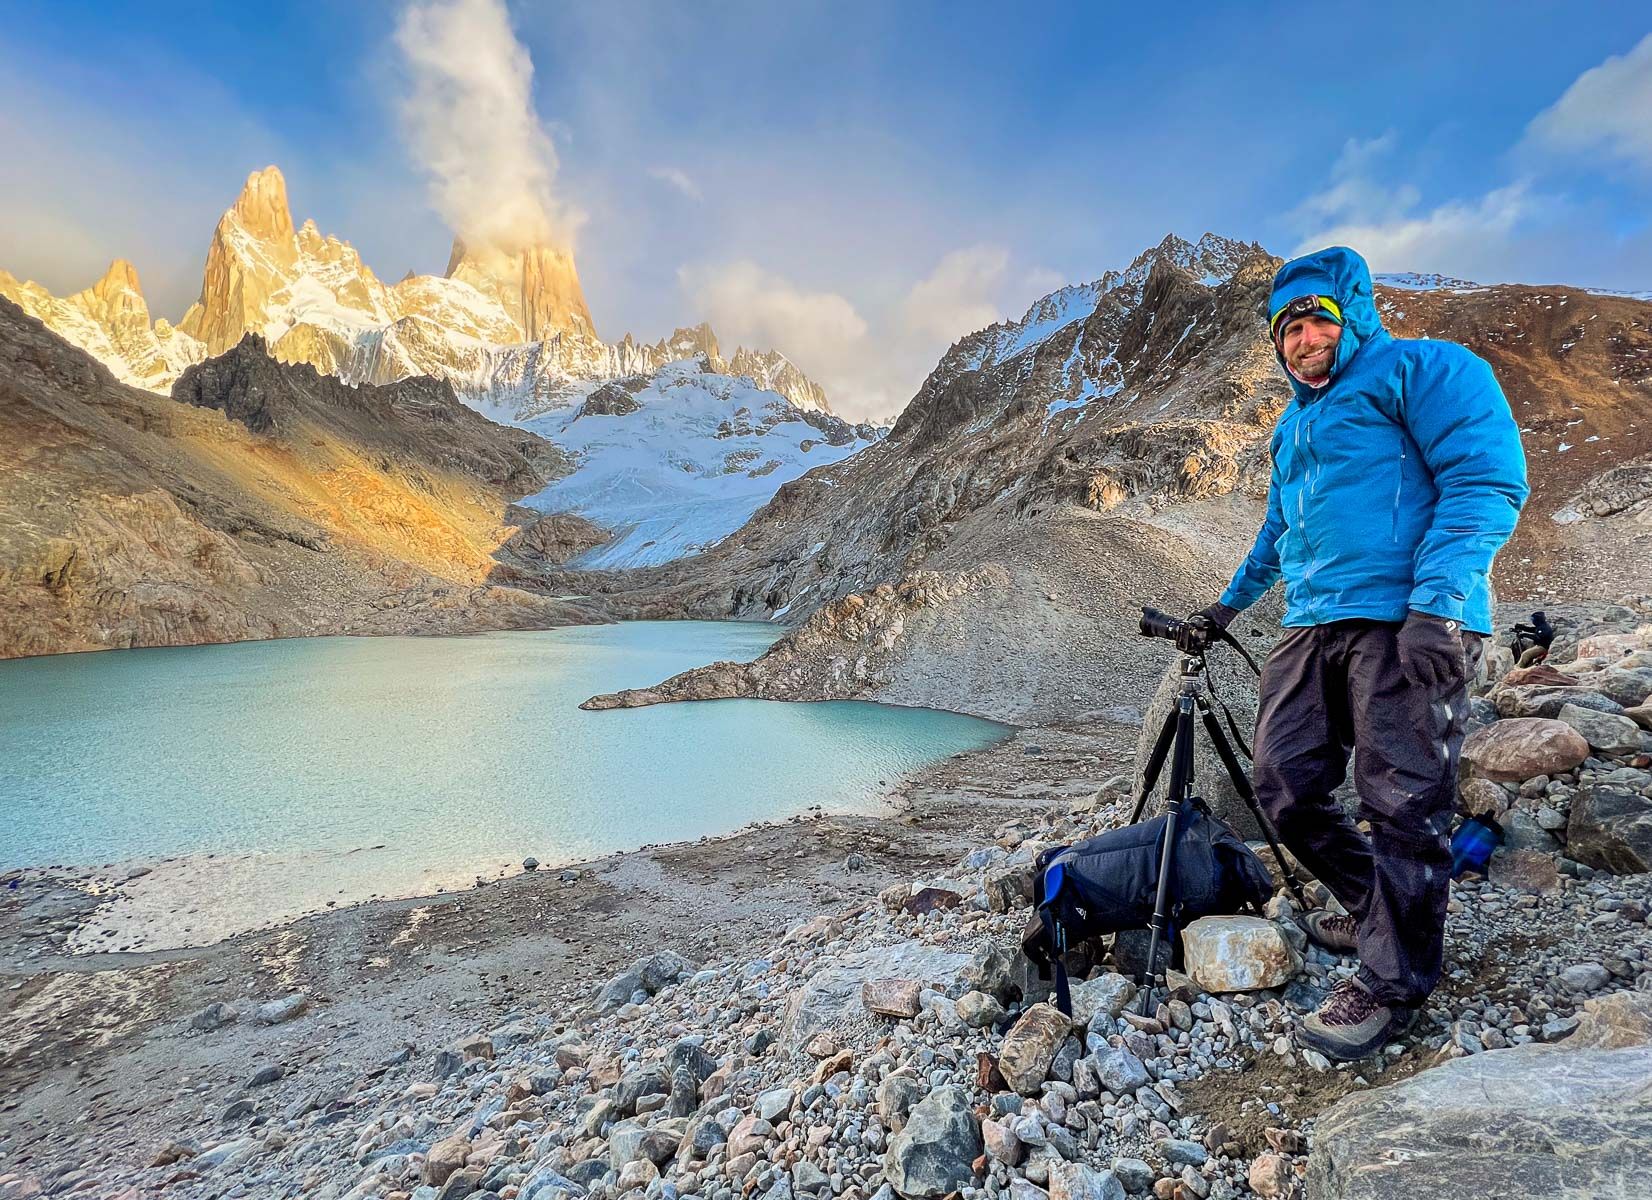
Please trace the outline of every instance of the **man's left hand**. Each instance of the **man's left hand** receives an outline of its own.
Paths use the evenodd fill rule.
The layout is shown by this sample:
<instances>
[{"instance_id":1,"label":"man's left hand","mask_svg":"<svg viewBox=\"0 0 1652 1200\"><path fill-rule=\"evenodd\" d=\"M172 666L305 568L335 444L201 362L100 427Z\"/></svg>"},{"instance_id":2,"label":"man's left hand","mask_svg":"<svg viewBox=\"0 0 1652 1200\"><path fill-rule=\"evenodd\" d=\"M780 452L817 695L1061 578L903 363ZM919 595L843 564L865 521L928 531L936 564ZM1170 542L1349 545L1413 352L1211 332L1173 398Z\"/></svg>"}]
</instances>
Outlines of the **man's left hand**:
<instances>
[{"instance_id":1,"label":"man's left hand","mask_svg":"<svg viewBox=\"0 0 1652 1200\"><path fill-rule=\"evenodd\" d=\"M1403 674L1413 684L1433 694L1441 694L1465 681L1466 666L1459 622L1430 614L1411 611L1397 635L1397 648Z\"/></svg>"}]
</instances>

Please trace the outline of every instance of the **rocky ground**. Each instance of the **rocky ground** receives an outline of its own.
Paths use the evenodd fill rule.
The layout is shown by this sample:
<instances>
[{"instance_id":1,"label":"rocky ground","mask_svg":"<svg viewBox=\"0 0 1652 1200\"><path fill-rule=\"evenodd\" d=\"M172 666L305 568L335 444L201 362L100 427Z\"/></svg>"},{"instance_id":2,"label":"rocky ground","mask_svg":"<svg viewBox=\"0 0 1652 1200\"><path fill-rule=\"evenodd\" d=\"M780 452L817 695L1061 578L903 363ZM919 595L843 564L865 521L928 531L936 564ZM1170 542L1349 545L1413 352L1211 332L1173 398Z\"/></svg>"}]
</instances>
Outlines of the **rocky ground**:
<instances>
[{"instance_id":1,"label":"rocky ground","mask_svg":"<svg viewBox=\"0 0 1652 1200\"><path fill-rule=\"evenodd\" d=\"M1149 998L1115 968L1129 945L1112 946L1076 990L1074 1021L1048 1004L1049 988L1017 953L1036 853L1124 820L1134 730L1127 725L1037 730L947 764L910 787L903 816L806 820L700 845L647 850L553 876L531 874L457 896L364 907L199 952L117 962L27 958L26 945L53 933L50 879L23 877L6 912L8 975L0 1195L415 1197L419 1200L734 1200L735 1196L1053 1200L1502 1195L1632 1196L1652 1187L1645 1080L1652 1069L1652 732L1652 629L1626 612L1620 628L1566 644L1564 661L1503 672L1476 697L1460 807L1499 819L1508 839L1482 877L1455 883L1447 928L1447 975L1413 1031L1362 1063L1334 1066L1296 1042L1299 1020L1354 963L1307 944L1283 890L1260 916L1205 919L1184 931L1182 967Z\"/></svg>"}]
</instances>

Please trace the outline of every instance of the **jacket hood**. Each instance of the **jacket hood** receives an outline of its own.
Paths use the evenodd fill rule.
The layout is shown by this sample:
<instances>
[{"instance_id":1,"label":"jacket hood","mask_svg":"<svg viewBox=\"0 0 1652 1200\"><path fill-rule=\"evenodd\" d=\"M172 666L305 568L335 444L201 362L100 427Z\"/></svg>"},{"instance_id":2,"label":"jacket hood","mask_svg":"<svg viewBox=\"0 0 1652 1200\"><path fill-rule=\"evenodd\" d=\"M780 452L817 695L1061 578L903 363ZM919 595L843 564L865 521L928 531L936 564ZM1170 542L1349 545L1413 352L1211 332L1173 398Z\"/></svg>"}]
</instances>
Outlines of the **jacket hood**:
<instances>
[{"instance_id":1,"label":"jacket hood","mask_svg":"<svg viewBox=\"0 0 1652 1200\"><path fill-rule=\"evenodd\" d=\"M1286 262L1276 273L1269 302L1269 317L1296 297L1311 294L1332 296L1342 310L1343 328L1331 374L1332 381L1343 371L1362 345L1386 334L1375 305L1372 281L1367 263L1358 253L1346 247L1334 246ZM1289 377L1297 397L1307 402L1323 389L1313 389L1292 376L1276 343L1276 356Z\"/></svg>"}]
</instances>

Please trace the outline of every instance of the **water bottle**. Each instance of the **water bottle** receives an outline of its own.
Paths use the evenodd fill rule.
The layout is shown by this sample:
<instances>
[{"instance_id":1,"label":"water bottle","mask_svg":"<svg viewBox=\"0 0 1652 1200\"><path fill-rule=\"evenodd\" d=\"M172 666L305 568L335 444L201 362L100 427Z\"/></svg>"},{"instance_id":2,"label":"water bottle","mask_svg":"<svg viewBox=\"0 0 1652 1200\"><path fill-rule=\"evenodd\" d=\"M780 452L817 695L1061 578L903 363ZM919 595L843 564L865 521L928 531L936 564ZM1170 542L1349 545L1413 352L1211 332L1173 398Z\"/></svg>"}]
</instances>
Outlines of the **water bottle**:
<instances>
[{"instance_id":1,"label":"water bottle","mask_svg":"<svg viewBox=\"0 0 1652 1200\"><path fill-rule=\"evenodd\" d=\"M1489 817L1474 816L1467 819L1458 827L1451 840L1452 858L1452 878L1460 878L1467 870L1484 875L1490 856L1504 840L1504 832L1498 823Z\"/></svg>"}]
</instances>

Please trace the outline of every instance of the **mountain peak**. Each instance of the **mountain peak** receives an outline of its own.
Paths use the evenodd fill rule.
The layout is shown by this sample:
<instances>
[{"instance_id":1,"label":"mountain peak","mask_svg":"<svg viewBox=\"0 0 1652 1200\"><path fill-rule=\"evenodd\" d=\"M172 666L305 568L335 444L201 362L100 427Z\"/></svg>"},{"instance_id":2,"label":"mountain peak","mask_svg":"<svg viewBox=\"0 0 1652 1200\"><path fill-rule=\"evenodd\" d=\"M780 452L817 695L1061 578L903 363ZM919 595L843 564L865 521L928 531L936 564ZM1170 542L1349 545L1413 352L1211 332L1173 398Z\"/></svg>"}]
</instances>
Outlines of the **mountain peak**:
<instances>
[{"instance_id":1,"label":"mountain peak","mask_svg":"<svg viewBox=\"0 0 1652 1200\"><path fill-rule=\"evenodd\" d=\"M1266 253L1259 244L1242 242L1209 232L1204 233L1195 244L1172 232L1167 234L1158 245L1140 254L1124 274L1129 276L1157 261L1162 261L1199 276L1207 284L1223 282L1232 277L1240 264L1252 256Z\"/></svg>"},{"instance_id":2,"label":"mountain peak","mask_svg":"<svg viewBox=\"0 0 1652 1200\"><path fill-rule=\"evenodd\" d=\"M278 167L270 165L249 174L243 189L226 215L260 240L286 242L294 237L295 232L290 211L284 177Z\"/></svg>"},{"instance_id":3,"label":"mountain peak","mask_svg":"<svg viewBox=\"0 0 1652 1200\"><path fill-rule=\"evenodd\" d=\"M498 300L523 332L525 342L541 341L563 332L595 340L594 322L584 299L571 251L537 242L511 252L491 245L471 245L456 236L445 276L470 284L479 291Z\"/></svg>"},{"instance_id":4,"label":"mountain peak","mask_svg":"<svg viewBox=\"0 0 1652 1200\"><path fill-rule=\"evenodd\" d=\"M118 293L133 293L141 298L142 290L137 271L132 263L122 258L115 258L110 264L103 276L92 285L90 291L102 297L108 297Z\"/></svg>"}]
</instances>

